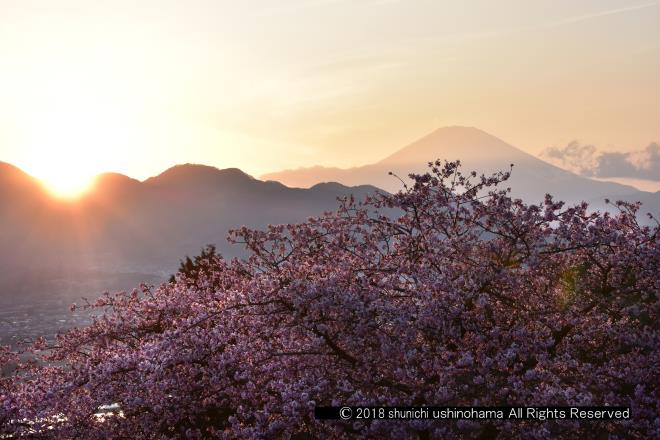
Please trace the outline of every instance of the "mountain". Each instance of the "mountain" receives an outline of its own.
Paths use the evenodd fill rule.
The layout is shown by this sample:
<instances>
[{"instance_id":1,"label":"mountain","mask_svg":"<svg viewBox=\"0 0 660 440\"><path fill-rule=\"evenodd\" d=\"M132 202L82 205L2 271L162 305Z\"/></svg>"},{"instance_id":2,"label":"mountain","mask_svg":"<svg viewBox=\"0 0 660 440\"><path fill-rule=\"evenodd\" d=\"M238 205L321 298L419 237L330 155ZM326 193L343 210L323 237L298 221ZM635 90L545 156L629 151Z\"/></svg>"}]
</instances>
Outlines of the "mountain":
<instances>
[{"instance_id":1,"label":"mountain","mask_svg":"<svg viewBox=\"0 0 660 440\"><path fill-rule=\"evenodd\" d=\"M421 173L426 171L428 162L436 159L447 160L461 160L464 170L488 173L507 170L514 163L512 176L506 186L511 186L513 195L533 203L540 202L548 192L557 198L571 203L587 201L597 208L604 208L604 198L630 200L643 199L646 203L644 208L655 213L660 212L660 195L638 191L632 187L610 182L600 182L574 174L543 161L479 129L468 127L453 126L440 128L374 164L347 169L316 167L287 170L262 176L266 180L279 181L289 186L309 187L319 182L333 181L348 185L370 184L391 192L401 189L401 182L395 177L387 175L391 171L403 179L411 172Z\"/></svg>"},{"instance_id":2,"label":"mountain","mask_svg":"<svg viewBox=\"0 0 660 440\"><path fill-rule=\"evenodd\" d=\"M222 254L229 257L243 254L242 248L226 243L227 230L245 225L260 229L271 223L292 223L337 207L337 197L352 194L359 198L378 189L371 186L348 187L340 184L321 184L308 189L290 188L280 183L260 181L237 169L219 169L207 166L188 164L176 166L142 182L117 173L102 174L96 178L93 190L77 201L59 201L50 197L37 180L9 164L0 163L0 296L28 295L46 292L98 294L103 289L127 288L139 275L146 281L157 281L175 270L181 257L198 253L205 244L216 244Z\"/></svg>"}]
</instances>

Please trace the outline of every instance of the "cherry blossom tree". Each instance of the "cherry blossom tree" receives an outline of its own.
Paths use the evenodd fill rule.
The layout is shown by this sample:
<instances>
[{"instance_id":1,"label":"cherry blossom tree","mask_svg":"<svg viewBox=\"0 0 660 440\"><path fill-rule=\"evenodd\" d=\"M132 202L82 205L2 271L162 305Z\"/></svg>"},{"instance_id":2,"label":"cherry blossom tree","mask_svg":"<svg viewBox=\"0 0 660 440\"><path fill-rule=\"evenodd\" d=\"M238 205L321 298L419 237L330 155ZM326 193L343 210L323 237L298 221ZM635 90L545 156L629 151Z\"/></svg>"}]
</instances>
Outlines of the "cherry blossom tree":
<instances>
[{"instance_id":1,"label":"cherry blossom tree","mask_svg":"<svg viewBox=\"0 0 660 440\"><path fill-rule=\"evenodd\" d=\"M16 355L10 351L8 347L0 347L0 439L4 432L2 427L9 426L11 421L16 419L17 413L17 408L14 399L16 392L14 388L14 380L10 375L9 369L16 365L18 359Z\"/></svg>"},{"instance_id":2,"label":"cherry blossom tree","mask_svg":"<svg viewBox=\"0 0 660 440\"><path fill-rule=\"evenodd\" d=\"M395 195L377 194L361 202L344 198L337 211L297 224L271 226L265 230L237 229L229 240L250 250L249 258L228 261L214 255L208 270L180 273L172 283L102 297L89 306L99 314L91 325L62 334L51 347L41 341L32 348L42 361L0 382L0 421L18 436L37 432L41 437L98 439L113 438L488 438L613 437L650 438L658 436L659 343L658 312L660 245L657 226L641 226L636 218L639 205L618 204L618 214L590 212L586 204L569 207L548 197L536 206L511 198L502 186L509 172L491 176L463 175L459 163L433 162L427 175L411 175L413 183ZM402 421L320 421L313 418L316 405L388 405L489 406L512 405L630 405L631 421L524 420ZM28 427L8 420L32 420Z\"/></svg>"}]
</instances>

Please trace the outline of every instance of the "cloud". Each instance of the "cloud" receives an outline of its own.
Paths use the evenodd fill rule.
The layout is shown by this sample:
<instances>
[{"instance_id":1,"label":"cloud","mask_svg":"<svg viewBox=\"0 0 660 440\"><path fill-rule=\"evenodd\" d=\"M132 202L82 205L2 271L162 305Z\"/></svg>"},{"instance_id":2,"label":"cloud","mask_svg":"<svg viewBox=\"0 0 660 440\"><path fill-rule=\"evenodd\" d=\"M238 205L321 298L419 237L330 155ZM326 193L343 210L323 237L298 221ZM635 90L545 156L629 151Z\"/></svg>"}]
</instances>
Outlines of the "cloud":
<instances>
[{"instance_id":1,"label":"cloud","mask_svg":"<svg viewBox=\"0 0 660 440\"><path fill-rule=\"evenodd\" d=\"M573 141L564 147L552 147L548 148L541 153L541 156L550 162L562 168L567 169L577 174L592 176L593 171L596 167L597 163L596 155L597 151L593 145L582 145L577 141Z\"/></svg>"},{"instance_id":2,"label":"cloud","mask_svg":"<svg viewBox=\"0 0 660 440\"><path fill-rule=\"evenodd\" d=\"M564 147L550 147L542 152L541 156L550 162L558 166L584 176L601 178L624 177L660 181L660 145L656 143L651 143L643 150L631 152L599 152L594 145L583 145L575 140Z\"/></svg>"}]
</instances>

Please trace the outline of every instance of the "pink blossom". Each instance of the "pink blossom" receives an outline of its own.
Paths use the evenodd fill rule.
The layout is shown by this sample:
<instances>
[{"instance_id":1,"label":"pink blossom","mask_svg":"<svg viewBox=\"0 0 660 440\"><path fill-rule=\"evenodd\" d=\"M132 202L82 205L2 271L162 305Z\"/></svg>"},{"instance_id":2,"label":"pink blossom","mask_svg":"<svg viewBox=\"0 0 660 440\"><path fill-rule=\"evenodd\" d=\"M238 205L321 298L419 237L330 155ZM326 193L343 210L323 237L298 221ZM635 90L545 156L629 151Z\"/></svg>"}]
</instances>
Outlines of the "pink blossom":
<instances>
[{"instance_id":1,"label":"pink blossom","mask_svg":"<svg viewBox=\"0 0 660 440\"><path fill-rule=\"evenodd\" d=\"M38 352L39 364L20 365L16 374L0 380L0 424L6 433L38 432L41 437L94 439L117 438L442 438L657 437L659 354L658 310L660 245L657 226L641 226L636 220L637 205L622 204L618 215L588 211L586 204L567 207L548 196L541 205L526 205L499 188L509 173L488 176L462 175L458 163L433 162L429 174L414 177L414 185L394 195L375 195L362 203L344 199L336 211L297 225L277 225L260 232L243 227L231 233L231 240L251 252L246 260L214 258L207 269L153 289L144 286L134 294L105 295L90 307L102 313L87 327L74 329L58 337L49 352ZM365 421L358 423L317 421L313 415L314 405L424 405L619 405L632 407L633 420L595 422L570 420L526 421ZM100 422L94 415L111 402L120 409ZM7 350L0 351L0 364L16 360ZM33 420L29 428L15 421Z\"/></svg>"}]
</instances>

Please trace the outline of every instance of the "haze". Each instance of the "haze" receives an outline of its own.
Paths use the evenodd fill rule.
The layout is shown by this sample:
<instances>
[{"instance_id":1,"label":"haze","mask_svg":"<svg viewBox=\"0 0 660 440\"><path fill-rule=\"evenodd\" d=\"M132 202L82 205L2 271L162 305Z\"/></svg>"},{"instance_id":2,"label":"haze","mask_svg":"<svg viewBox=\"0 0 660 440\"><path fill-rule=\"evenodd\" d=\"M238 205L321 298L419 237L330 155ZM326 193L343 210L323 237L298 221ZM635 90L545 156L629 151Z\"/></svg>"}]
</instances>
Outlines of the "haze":
<instances>
[{"instance_id":1,"label":"haze","mask_svg":"<svg viewBox=\"0 0 660 440\"><path fill-rule=\"evenodd\" d=\"M195 162L221 167L238 167L254 176L286 168L319 164L344 167L372 163L437 127L455 124L477 126L531 153L576 140L619 151L637 150L660 138L660 1L450 1L326 0L241 1L0 1L0 157L62 190L80 190L94 173L113 170L142 180L176 163Z\"/></svg>"}]
</instances>

